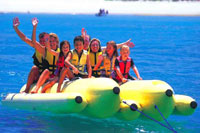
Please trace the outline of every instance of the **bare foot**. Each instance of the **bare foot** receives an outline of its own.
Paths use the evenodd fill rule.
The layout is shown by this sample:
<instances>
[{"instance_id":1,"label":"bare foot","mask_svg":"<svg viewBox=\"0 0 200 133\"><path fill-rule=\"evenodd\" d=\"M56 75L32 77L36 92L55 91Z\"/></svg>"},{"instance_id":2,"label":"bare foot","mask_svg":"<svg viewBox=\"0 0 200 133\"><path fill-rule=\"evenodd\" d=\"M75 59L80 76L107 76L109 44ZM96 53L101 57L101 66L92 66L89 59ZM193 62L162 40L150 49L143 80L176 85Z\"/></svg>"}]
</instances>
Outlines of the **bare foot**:
<instances>
[{"instance_id":1,"label":"bare foot","mask_svg":"<svg viewBox=\"0 0 200 133\"><path fill-rule=\"evenodd\" d=\"M37 91L31 91L31 94L33 94L37 93Z\"/></svg>"},{"instance_id":2,"label":"bare foot","mask_svg":"<svg viewBox=\"0 0 200 133\"><path fill-rule=\"evenodd\" d=\"M62 91L61 90L57 90L57 93L61 93Z\"/></svg>"}]
</instances>

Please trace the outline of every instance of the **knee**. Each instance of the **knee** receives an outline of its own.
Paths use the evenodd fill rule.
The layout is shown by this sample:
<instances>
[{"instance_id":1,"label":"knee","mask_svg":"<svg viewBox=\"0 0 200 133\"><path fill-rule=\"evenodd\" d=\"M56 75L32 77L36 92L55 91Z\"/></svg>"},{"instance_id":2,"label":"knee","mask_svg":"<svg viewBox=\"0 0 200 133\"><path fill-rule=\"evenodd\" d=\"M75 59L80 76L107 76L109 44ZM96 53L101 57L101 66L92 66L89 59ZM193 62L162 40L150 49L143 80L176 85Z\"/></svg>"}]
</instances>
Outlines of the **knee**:
<instances>
[{"instance_id":1,"label":"knee","mask_svg":"<svg viewBox=\"0 0 200 133\"><path fill-rule=\"evenodd\" d=\"M34 65L32 68L32 70L39 70L39 68L38 67Z\"/></svg>"},{"instance_id":2,"label":"knee","mask_svg":"<svg viewBox=\"0 0 200 133\"><path fill-rule=\"evenodd\" d=\"M50 75L50 71L47 69L46 69L42 72L44 73L42 74L47 76L48 75L49 76Z\"/></svg>"},{"instance_id":3,"label":"knee","mask_svg":"<svg viewBox=\"0 0 200 133\"><path fill-rule=\"evenodd\" d=\"M65 74L67 73L68 69L64 67L63 67L61 72Z\"/></svg>"},{"instance_id":4,"label":"knee","mask_svg":"<svg viewBox=\"0 0 200 133\"><path fill-rule=\"evenodd\" d=\"M29 75L33 75L31 76L35 75L33 76L39 75L39 69L36 67L32 67L31 71L30 71Z\"/></svg>"},{"instance_id":5,"label":"knee","mask_svg":"<svg viewBox=\"0 0 200 133\"><path fill-rule=\"evenodd\" d=\"M31 69L31 72L35 73L39 72L39 68L37 66L33 66Z\"/></svg>"}]
</instances>

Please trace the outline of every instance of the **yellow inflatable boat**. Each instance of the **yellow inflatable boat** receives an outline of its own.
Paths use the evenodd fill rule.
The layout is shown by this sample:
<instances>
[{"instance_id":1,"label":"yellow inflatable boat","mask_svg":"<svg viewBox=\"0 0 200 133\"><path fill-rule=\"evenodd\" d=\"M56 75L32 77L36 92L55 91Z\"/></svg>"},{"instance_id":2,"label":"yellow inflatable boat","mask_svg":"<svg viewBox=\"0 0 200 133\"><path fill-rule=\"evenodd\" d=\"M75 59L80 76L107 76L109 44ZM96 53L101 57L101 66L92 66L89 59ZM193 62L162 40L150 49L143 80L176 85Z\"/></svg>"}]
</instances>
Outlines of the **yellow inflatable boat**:
<instances>
[{"instance_id":1,"label":"yellow inflatable boat","mask_svg":"<svg viewBox=\"0 0 200 133\"><path fill-rule=\"evenodd\" d=\"M45 92L47 93L29 94L20 93L14 94L9 94L2 100L2 104L6 106L22 109L30 110L45 111L56 113L68 114L69 113L77 113L88 116L96 118L102 118L115 117L121 120L134 120L140 117L145 117L141 114L145 114L157 121L160 121L168 117L172 114L181 115L191 115L195 110L197 106L197 102L189 96L179 95L175 95L173 89L165 82L158 80L140 80L130 81L120 86L113 80L108 78L92 78L88 79L79 79L72 82L65 82L62 87L62 93L56 93L57 83L50 89ZM20 91L24 90L25 86L24 85ZM33 84L32 88L36 87Z\"/></svg>"}]
</instances>

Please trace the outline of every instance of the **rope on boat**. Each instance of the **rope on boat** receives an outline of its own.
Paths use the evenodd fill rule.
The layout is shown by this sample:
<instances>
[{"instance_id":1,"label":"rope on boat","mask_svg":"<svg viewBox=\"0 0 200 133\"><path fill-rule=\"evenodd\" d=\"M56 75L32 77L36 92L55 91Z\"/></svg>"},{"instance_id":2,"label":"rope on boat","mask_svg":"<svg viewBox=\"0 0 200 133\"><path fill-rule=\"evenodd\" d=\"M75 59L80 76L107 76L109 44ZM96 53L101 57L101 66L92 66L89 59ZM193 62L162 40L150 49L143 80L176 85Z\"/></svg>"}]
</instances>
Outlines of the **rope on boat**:
<instances>
[{"instance_id":1,"label":"rope on boat","mask_svg":"<svg viewBox=\"0 0 200 133\"><path fill-rule=\"evenodd\" d=\"M156 104L155 107L158 111L159 110L159 113L162 114L161 117L162 115L162 117L168 125L169 126L167 126L160 122L156 120L150 116L149 116L143 112L139 110L133 106L129 105L126 101L123 100L122 102L127 105L134 110L138 111L139 113L150 119L164 127L170 130L175 133L177 133L171 126L164 117L163 114L161 113Z\"/></svg>"},{"instance_id":2,"label":"rope on boat","mask_svg":"<svg viewBox=\"0 0 200 133\"><path fill-rule=\"evenodd\" d=\"M157 109L157 110L165 121L170 128L175 132L176 132L167 120L163 115L159 109L157 105L155 105L155 109Z\"/></svg>"}]
</instances>

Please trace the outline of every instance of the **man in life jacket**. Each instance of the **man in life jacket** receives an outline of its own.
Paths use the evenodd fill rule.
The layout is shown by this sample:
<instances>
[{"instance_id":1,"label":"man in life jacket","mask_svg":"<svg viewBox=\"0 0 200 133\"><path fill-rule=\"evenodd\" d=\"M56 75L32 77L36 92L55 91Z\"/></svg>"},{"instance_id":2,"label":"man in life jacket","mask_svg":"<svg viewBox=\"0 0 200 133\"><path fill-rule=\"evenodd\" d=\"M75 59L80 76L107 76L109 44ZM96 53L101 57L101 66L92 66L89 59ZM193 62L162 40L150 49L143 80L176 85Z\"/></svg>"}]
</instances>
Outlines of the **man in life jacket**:
<instances>
[{"instance_id":1,"label":"man in life jacket","mask_svg":"<svg viewBox=\"0 0 200 133\"><path fill-rule=\"evenodd\" d=\"M129 56L130 52L129 47L124 45L124 46L121 47L120 52L120 57L119 55L115 61L115 70L112 74L112 78L118 82L119 83L123 83L127 82L128 79L135 80L135 78L134 78L129 74L130 68L132 68L136 75L139 80L142 80L142 78L141 78L136 66L135 65L133 61Z\"/></svg>"},{"instance_id":2,"label":"man in life jacket","mask_svg":"<svg viewBox=\"0 0 200 133\"><path fill-rule=\"evenodd\" d=\"M44 46L45 44L45 40L49 38L49 37L48 33L44 32L40 33L39 38L39 42L33 40L36 40L36 29L38 22L37 18L33 18L32 21L33 29L32 36L32 40L28 38L28 37L23 34L18 28L18 27L20 24L19 18L17 17L16 16L13 20L13 27L18 36L26 43L30 46L34 48L35 50L35 52L33 56L34 62L33 62L34 64L31 69L29 73L25 90L21 91L21 93L26 92L24 93L28 93L30 90L31 85L38 80L40 75L43 71L44 70L43 65L43 61L42 63L43 57L43 55L38 51L40 51L38 46Z\"/></svg>"}]
</instances>

